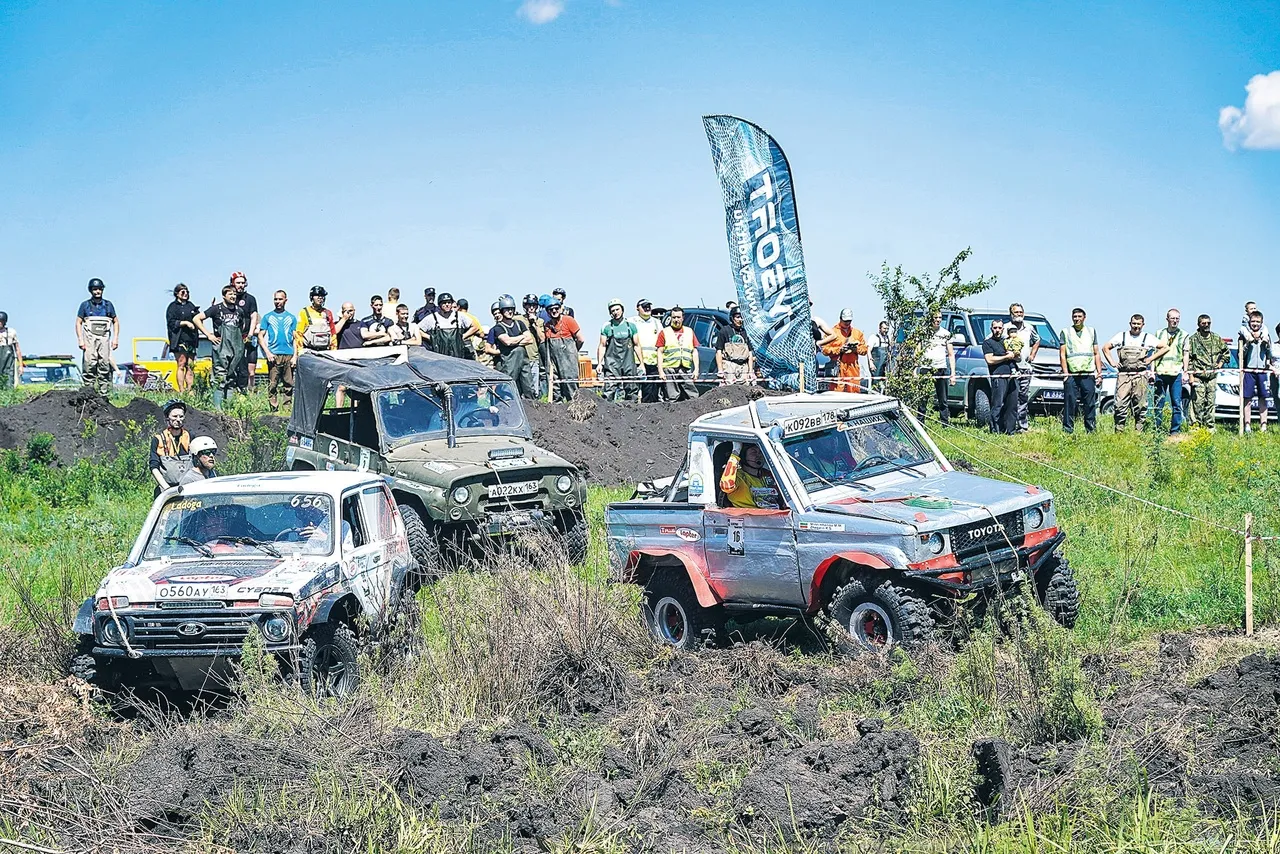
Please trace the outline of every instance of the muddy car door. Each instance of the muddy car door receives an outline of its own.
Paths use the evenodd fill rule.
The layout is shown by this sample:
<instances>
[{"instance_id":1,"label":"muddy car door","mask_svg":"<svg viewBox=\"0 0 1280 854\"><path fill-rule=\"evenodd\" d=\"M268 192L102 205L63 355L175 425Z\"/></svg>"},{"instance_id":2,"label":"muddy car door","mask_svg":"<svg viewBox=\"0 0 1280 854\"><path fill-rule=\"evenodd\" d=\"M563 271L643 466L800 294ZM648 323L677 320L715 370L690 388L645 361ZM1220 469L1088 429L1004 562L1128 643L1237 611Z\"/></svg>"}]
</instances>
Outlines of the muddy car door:
<instances>
[{"instance_id":1,"label":"muddy car door","mask_svg":"<svg viewBox=\"0 0 1280 854\"><path fill-rule=\"evenodd\" d=\"M385 595L379 591L378 580L383 559L383 547L374 536L375 527L370 524L369 514L364 507L360 488L344 494L342 500L342 558L341 562L345 582L360 603L362 611L372 619L376 619L385 606Z\"/></svg>"},{"instance_id":2,"label":"muddy car door","mask_svg":"<svg viewBox=\"0 0 1280 854\"><path fill-rule=\"evenodd\" d=\"M803 604L796 545L795 518L783 489L773 474L776 469L756 442L743 442L742 459L753 449L763 455L764 467L759 475L752 475L739 467L738 479L752 478L747 490L725 495L721 478L731 453L731 440L716 443L712 453L715 483L715 501L707 506L703 516L703 535L708 579L727 604L739 601L766 604L798 606ZM756 506L733 506L735 502L753 502Z\"/></svg>"},{"instance_id":3,"label":"muddy car door","mask_svg":"<svg viewBox=\"0 0 1280 854\"><path fill-rule=\"evenodd\" d=\"M407 545L401 528L397 524L397 513L392 495L384 485L374 484L361 490L361 513L368 524L372 539L377 549L376 565L368 578L372 601L378 608L369 615L382 614L391 602L392 594L407 569Z\"/></svg>"}]
</instances>

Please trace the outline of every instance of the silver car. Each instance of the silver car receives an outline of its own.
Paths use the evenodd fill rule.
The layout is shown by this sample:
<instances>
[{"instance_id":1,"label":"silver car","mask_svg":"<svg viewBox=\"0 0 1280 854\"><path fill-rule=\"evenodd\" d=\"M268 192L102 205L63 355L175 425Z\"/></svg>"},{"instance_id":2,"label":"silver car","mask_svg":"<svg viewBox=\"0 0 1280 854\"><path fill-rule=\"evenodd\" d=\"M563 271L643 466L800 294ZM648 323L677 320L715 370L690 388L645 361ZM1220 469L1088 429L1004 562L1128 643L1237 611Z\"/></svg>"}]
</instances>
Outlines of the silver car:
<instances>
[{"instance_id":1,"label":"silver car","mask_svg":"<svg viewBox=\"0 0 1280 854\"><path fill-rule=\"evenodd\" d=\"M704 415L690 426L686 459L670 482L640 489L636 498L607 506L606 525L612 565L617 578L644 587L646 617L656 638L678 647L689 647L736 614L810 616L826 611L860 646L873 649L933 641L940 623L964 609L983 610L999 595L1029 590L1056 621L1071 628L1078 613L1078 589L1065 556L1052 494L1040 488L984 478L955 469L899 400L879 395L828 393L774 397ZM764 472L752 479L751 506L734 506L720 481L732 454L744 457L752 444L763 454Z\"/></svg>"}]
</instances>

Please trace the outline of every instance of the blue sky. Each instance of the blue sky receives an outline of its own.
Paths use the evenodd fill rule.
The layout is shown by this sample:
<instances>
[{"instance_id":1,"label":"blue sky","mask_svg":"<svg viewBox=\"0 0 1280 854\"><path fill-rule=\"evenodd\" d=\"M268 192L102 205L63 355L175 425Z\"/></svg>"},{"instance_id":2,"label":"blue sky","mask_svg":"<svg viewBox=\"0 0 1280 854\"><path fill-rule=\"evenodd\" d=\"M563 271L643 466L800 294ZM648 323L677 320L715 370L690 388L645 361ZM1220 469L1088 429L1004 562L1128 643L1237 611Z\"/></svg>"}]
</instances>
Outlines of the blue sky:
<instances>
[{"instance_id":1,"label":"blue sky","mask_svg":"<svg viewBox=\"0 0 1280 854\"><path fill-rule=\"evenodd\" d=\"M866 276L886 260L914 271L937 270L967 244L976 251L967 271L998 275L999 285L982 302L1001 306L1016 298L1061 324L1077 302L1108 336L1136 309L1157 325L1170 304L1191 315L1207 309L1229 333L1249 297L1280 320L1275 294L1280 226L1280 152L1264 107L1280 103L1280 74L1245 101L1249 80L1280 68L1280 5L1274 2L1063 4L660 2L656 0L482 0L406 3L39 3L2 0L0 22L0 299L28 352L73 351L72 317L90 276L102 277L122 317L123 337L159 334L172 285L183 280L206 303L233 270L244 270L260 299L283 286L296 310L313 283L364 308L370 294L396 284L414 304L427 284L486 305L498 294L566 288L581 317L602 322L607 299L724 303L732 288L719 192L699 116L726 112L752 119L775 135L792 162L811 293L823 317L852 305L860 326L872 329L880 312ZM1246 127L1224 141L1219 112L1230 105L1245 111Z\"/></svg>"}]
</instances>

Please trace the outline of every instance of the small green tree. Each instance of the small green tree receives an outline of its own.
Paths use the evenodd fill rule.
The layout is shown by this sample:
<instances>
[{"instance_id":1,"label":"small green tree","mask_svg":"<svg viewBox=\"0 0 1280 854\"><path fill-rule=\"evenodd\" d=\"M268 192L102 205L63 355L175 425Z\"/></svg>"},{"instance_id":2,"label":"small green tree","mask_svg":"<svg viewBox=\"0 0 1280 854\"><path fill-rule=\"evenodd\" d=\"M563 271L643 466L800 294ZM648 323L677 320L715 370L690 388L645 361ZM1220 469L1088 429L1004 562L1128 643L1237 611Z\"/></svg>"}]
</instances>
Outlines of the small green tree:
<instances>
[{"instance_id":1,"label":"small green tree","mask_svg":"<svg viewBox=\"0 0 1280 854\"><path fill-rule=\"evenodd\" d=\"M932 318L941 311L960 307L961 301L987 290L996 283L996 277L979 276L976 280L965 281L959 268L972 254L971 248L967 248L937 274L936 281L928 272L919 276L907 274L901 265L891 268L886 260L878 274L869 273L873 286L881 300L891 327L905 337L893 348L893 355L886 370L885 393L897 397L919 408L929 395L932 387L932 379L924 363L924 355L933 333Z\"/></svg>"}]
</instances>

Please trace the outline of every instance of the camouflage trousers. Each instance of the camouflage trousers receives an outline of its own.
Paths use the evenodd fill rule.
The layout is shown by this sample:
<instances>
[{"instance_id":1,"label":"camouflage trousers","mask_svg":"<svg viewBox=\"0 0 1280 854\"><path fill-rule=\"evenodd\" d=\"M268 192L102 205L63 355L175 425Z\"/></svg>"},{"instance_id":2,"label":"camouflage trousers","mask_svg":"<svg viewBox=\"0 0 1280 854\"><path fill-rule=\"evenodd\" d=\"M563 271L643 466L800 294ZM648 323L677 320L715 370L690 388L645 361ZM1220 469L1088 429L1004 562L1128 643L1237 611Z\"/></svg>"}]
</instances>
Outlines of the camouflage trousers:
<instances>
[{"instance_id":1,"label":"camouflage trousers","mask_svg":"<svg viewBox=\"0 0 1280 854\"><path fill-rule=\"evenodd\" d=\"M1217 374L1213 372L1193 374L1193 383L1191 387L1191 419L1196 425L1207 428L1215 426L1216 384Z\"/></svg>"}]
</instances>

